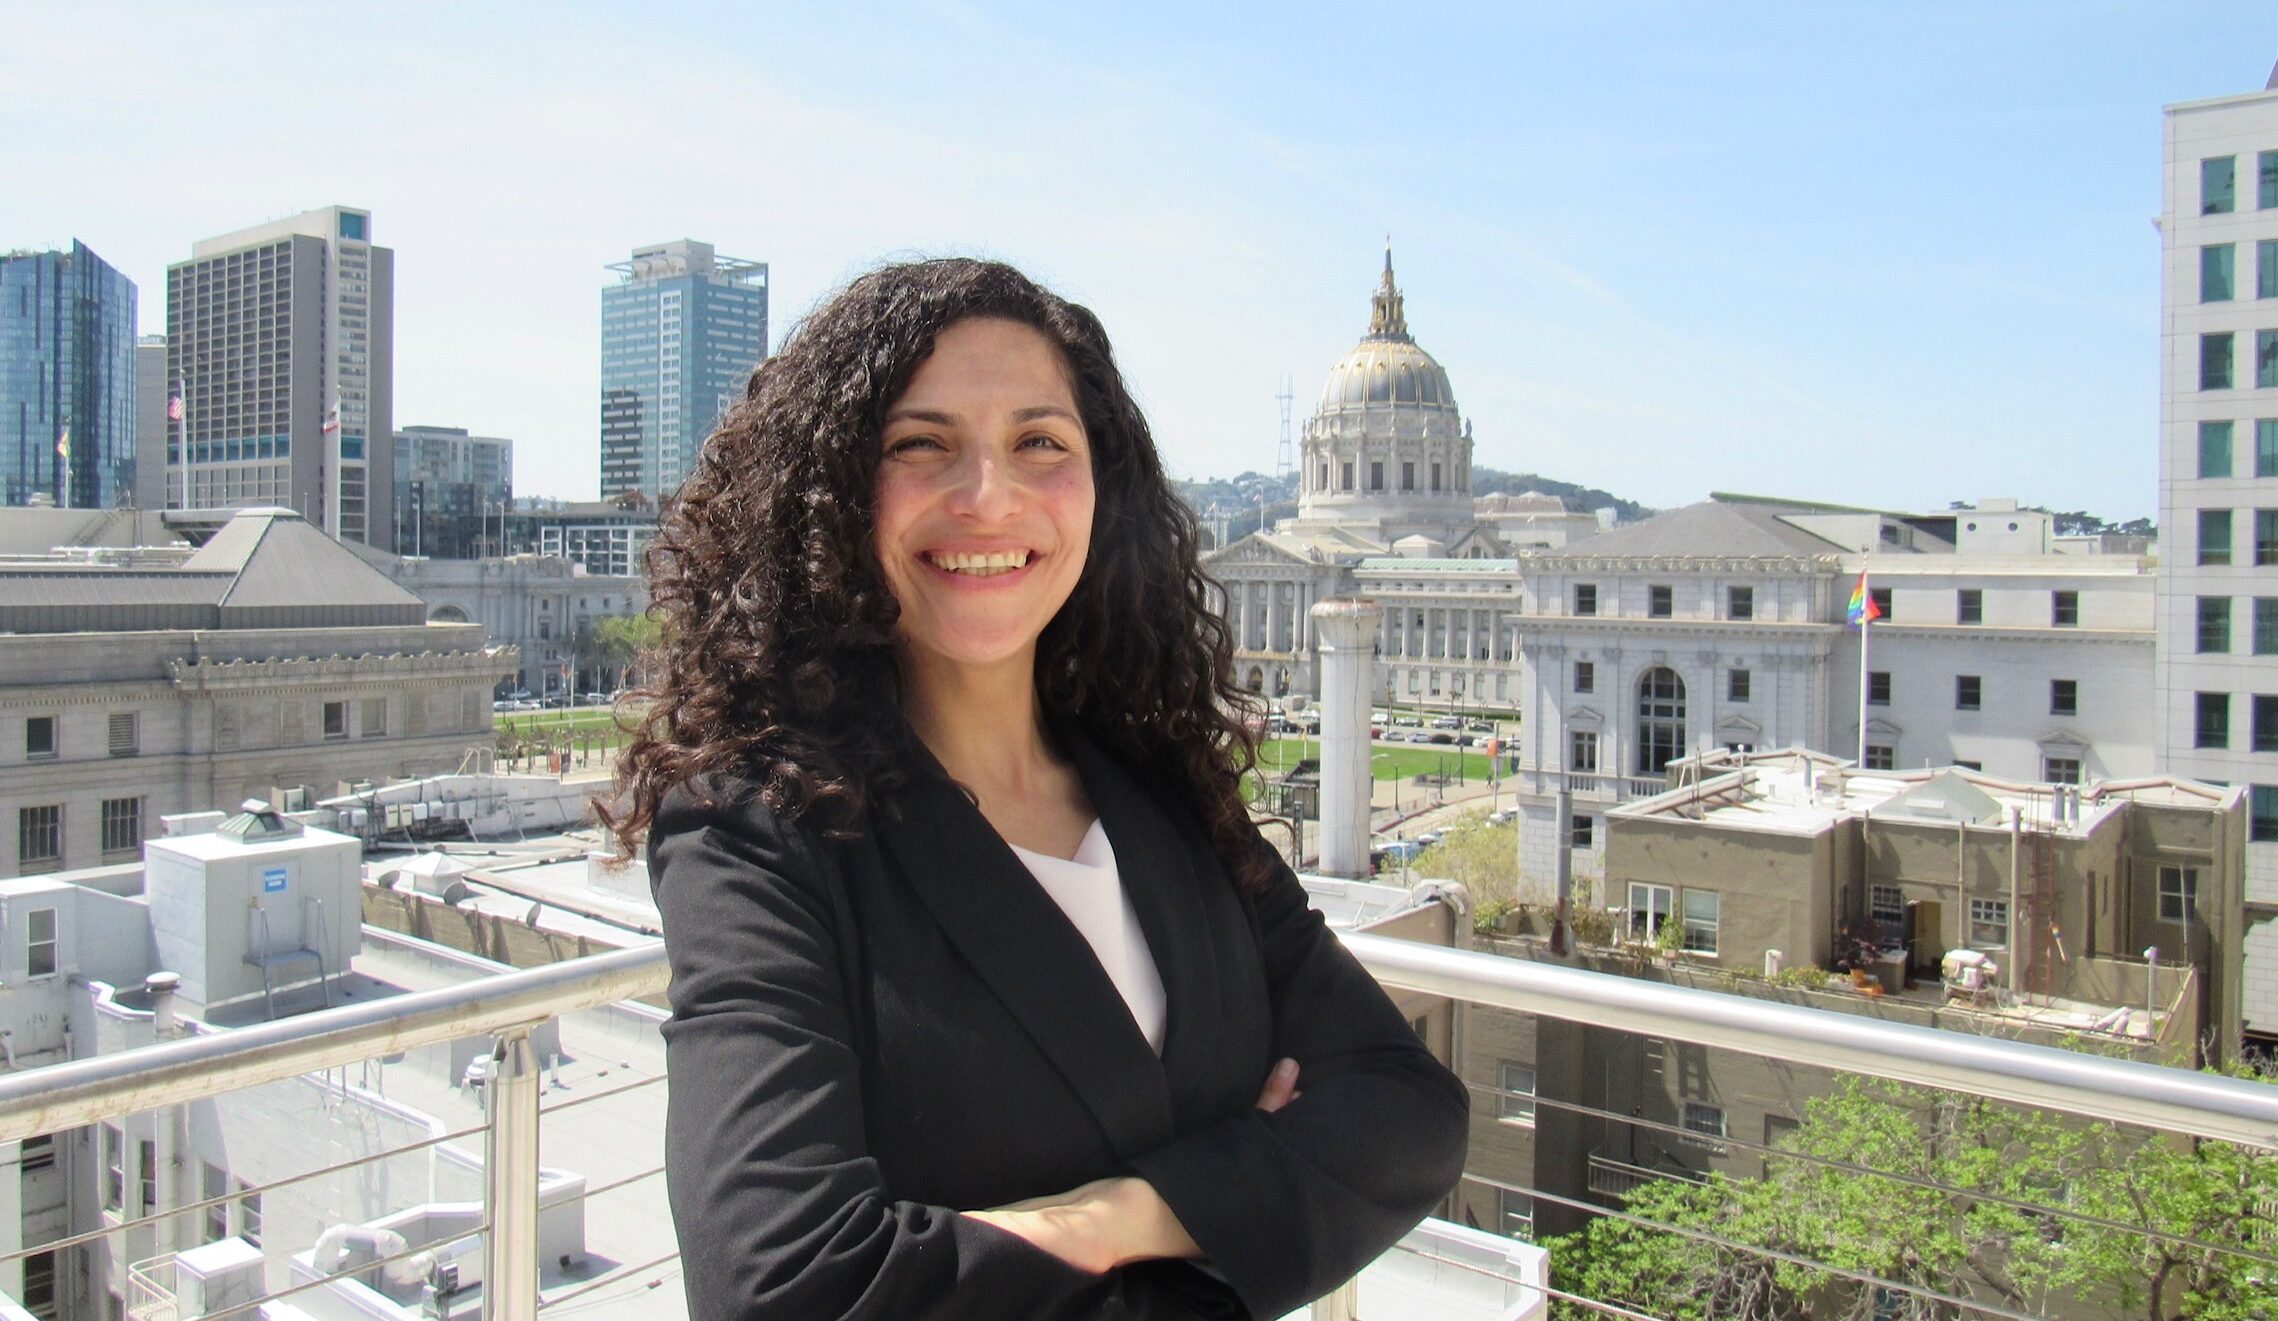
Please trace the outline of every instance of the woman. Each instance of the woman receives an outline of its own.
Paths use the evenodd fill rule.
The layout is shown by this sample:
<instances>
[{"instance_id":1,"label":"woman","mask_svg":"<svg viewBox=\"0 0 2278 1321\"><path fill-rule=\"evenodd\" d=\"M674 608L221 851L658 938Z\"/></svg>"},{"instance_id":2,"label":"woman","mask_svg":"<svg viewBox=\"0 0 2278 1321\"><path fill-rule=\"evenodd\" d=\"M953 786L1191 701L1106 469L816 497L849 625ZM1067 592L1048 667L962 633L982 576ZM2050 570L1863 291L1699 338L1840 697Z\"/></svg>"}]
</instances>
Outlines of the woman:
<instances>
[{"instance_id":1,"label":"woman","mask_svg":"<svg viewBox=\"0 0 2278 1321\"><path fill-rule=\"evenodd\" d=\"M645 833L673 971L667 1173L693 1318L1276 1317L1347 1279L1429 1211L1460 1174L1466 1094L1307 906L1302 889L1255 832L1237 787L1251 749L1237 715L1226 629L1207 611L1193 520L1174 498L1097 319L999 264L954 259L888 267L859 279L806 320L709 440L650 551L652 603L664 621L662 681L619 771L628 809L613 825L628 848Z\"/></svg>"}]
</instances>

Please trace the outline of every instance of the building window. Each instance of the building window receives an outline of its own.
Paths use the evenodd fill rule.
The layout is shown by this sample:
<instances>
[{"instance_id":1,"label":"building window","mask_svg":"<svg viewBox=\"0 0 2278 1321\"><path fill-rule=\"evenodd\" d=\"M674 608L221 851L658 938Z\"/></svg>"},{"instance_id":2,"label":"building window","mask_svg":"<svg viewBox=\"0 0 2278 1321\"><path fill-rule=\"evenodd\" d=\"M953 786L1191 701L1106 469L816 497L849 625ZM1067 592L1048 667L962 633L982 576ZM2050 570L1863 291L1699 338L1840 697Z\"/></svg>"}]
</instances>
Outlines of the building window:
<instances>
[{"instance_id":1,"label":"building window","mask_svg":"<svg viewBox=\"0 0 2278 1321\"><path fill-rule=\"evenodd\" d=\"M2261 151L2258 156L2258 206L2262 209L2278 208L2278 151Z\"/></svg>"},{"instance_id":2,"label":"building window","mask_svg":"<svg viewBox=\"0 0 2278 1321\"><path fill-rule=\"evenodd\" d=\"M1648 616L1655 618L1668 618L1673 616L1673 588L1668 585L1651 585L1648 589Z\"/></svg>"},{"instance_id":3,"label":"building window","mask_svg":"<svg viewBox=\"0 0 2278 1321\"><path fill-rule=\"evenodd\" d=\"M1981 709L1982 677L1977 675L1957 675L1955 682L1955 709L1962 711L1976 711Z\"/></svg>"},{"instance_id":4,"label":"building window","mask_svg":"<svg viewBox=\"0 0 2278 1321\"><path fill-rule=\"evenodd\" d=\"M1684 755L1686 748L1686 691L1682 679L1668 667L1656 667L1641 678L1639 690L1639 739L1638 774L1658 774L1673 760Z\"/></svg>"},{"instance_id":5,"label":"building window","mask_svg":"<svg viewBox=\"0 0 2278 1321\"><path fill-rule=\"evenodd\" d=\"M2253 601L2253 653L2259 655L2269 655L2278 654L2278 598L2268 597L2256 597Z\"/></svg>"},{"instance_id":6,"label":"building window","mask_svg":"<svg viewBox=\"0 0 2278 1321\"><path fill-rule=\"evenodd\" d=\"M1380 460L1370 460L1370 491L1381 492L1384 488L1384 463Z\"/></svg>"},{"instance_id":7,"label":"building window","mask_svg":"<svg viewBox=\"0 0 2278 1321\"><path fill-rule=\"evenodd\" d=\"M1720 911L1720 895L1716 892L1687 887L1683 899L1683 951L1711 956L1717 955Z\"/></svg>"},{"instance_id":8,"label":"building window","mask_svg":"<svg viewBox=\"0 0 2278 1321\"><path fill-rule=\"evenodd\" d=\"M2198 477L2205 479L2223 479L2233 477L2233 423L2229 421L2202 421L2198 427Z\"/></svg>"},{"instance_id":9,"label":"building window","mask_svg":"<svg viewBox=\"0 0 2278 1321\"><path fill-rule=\"evenodd\" d=\"M1960 589L1957 594L1956 623L1966 625L1973 625L1983 623L1983 594L1981 589Z\"/></svg>"},{"instance_id":10,"label":"building window","mask_svg":"<svg viewBox=\"0 0 2278 1321\"><path fill-rule=\"evenodd\" d=\"M1982 762L1977 760L1955 759L1954 766L1972 771L1983 772Z\"/></svg>"},{"instance_id":11,"label":"building window","mask_svg":"<svg viewBox=\"0 0 2278 1321\"><path fill-rule=\"evenodd\" d=\"M261 1195L242 1180L232 1180L239 1194L238 1207L239 1230L237 1235L256 1247L260 1245L263 1229Z\"/></svg>"},{"instance_id":12,"label":"building window","mask_svg":"<svg viewBox=\"0 0 2278 1321\"><path fill-rule=\"evenodd\" d=\"M2227 654L2231 649L2231 634L2232 598L2225 596L2200 596L2196 603L2196 651L2201 654Z\"/></svg>"},{"instance_id":13,"label":"building window","mask_svg":"<svg viewBox=\"0 0 2278 1321\"><path fill-rule=\"evenodd\" d=\"M1536 1072L1533 1067L1509 1061L1499 1063L1500 1118L1530 1125L1534 1122L1536 1111Z\"/></svg>"},{"instance_id":14,"label":"building window","mask_svg":"<svg viewBox=\"0 0 2278 1321\"><path fill-rule=\"evenodd\" d=\"M322 737L326 740L340 740L348 737L348 703L342 700L324 702L322 708Z\"/></svg>"},{"instance_id":15,"label":"building window","mask_svg":"<svg viewBox=\"0 0 2278 1321\"><path fill-rule=\"evenodd\" d=\"M1736 703L1746 703L1751 701L1752 678L1750 670L1743 668L1733 668L1728 671L1728 701Z\"/></svg>"},{"instance_id":16,"label":"building window","mask_svg":"<svg viewBox=\"0 0 2278 1321\"><path fill-rule=\"evenodd\" d=\"M2075 757L2044 756L2042 764L2042 778L2045 783L2076 785L2082 782L2082 761Z\"/></svg>"},{"instance_id":17,"label":"building window","mask_svg":"<svg viewBox=\"0 0 2278 1321\"><path fill-rule=\"evenodd\" d=\"M2258 753L2278 752L2278 696L2266 694L2254 694L2251 701L2251 750Z\"/></svg>"},{"instance_id":18,"label":"building window","mask_svg":"<svg viewBox=\"0 0 2278 1321\"><path fill-rule=\"evenodd\" d=\"M1753 587L1730 587L1727 594L1728 599L1727 614L1731 620L1753 620Z\"/></svg>"},{"instance_id":19,"label":"building window","mask_svg":"<svg viewBox=\"0 0 2278 1321\"><path fill-rule=\"evenodd\" d=\"M2278 786L2257 784L2252 786L2250 792L2250 840L2256 842L2278 841Z\"/></svg>"},{"instance_id":20,"label":"building window","mask_svg":"<svg viewBox=\"0 0 2278 1321\"><path fill-rule=\"evenodd\" d=\"M2009 942L2009 912L2007 901L1972 898L1969 904L1970 926L1970 942L1976 946L2005 948Z\"/></svg>"},{"instance_id":21,"label":"building window","mask_svg":"<svg viewBox=\"0 0 2278 1321\"><path fill-rule=\"evenodd\" d=\"M2278 240L2263 239L2257 242L2257 298L2278 297Z\"/></svg>"},{"instance_id":22,"label":"building window","mask_svg":"<svg viewBox=\"0 0 2278 1321\"><path fill-rule=\"evenodd\" d=\"M2230 332L2202 333L2200 340L2199 389L2204 390L2230 389L2233 382L2234 334Z\"/></svg>"},{"instance_id":23,"label":"building window","mask_svg":"<svg viewBox=\"0 0 2278 1321\"><path fill-rule=\"evenodd\" d=\"M2256 331L2256 387L2263 389L2278 388L2278 330L2267 330Z\"/></svg>"},{"instance_id":24,"label":"building window","mask_svg":"<svg viewBox=\"0 0 2278 1321\"><path fill-rule=\"evenodd\" d=\"M1870 915L1876 922L1884 924L1898 924L1904 920L1904 906L1903 893L1899 887L1879 884L1870 886Z\"/></svg>"},{"instance_id":25,"label":"building window","mask_svg":"<svg viewBox=\"0 0 2278 1321\"><path fill-rule=\"evenodd\" d=\"M102 1206L104 1210L124 1212L124 1153L125 1137L120 1126L103 1122L100 1126L100 1160L103 1170Z\"/></svg>"},{"instance_id":26,"label":"building window","mask_svg":"<svg viewBox=\"0 0 2278 1321\"><path fill-rule=\"evenodd\" d=\"M139 1213L146 1214L157 1207L155 1143L153 1138L138 1139Z\"/></svg>"},{"instance_id":27,"label":"building window","mask_svg":"<svg viewBox=\"0 0 2278 1321\"><path fill-rule=\"evenodd\" d=\"M1888 706L1891 700L1891 673L1886 671L1870 671L1868 676L1867 699L1869 705Z\"/></svg>"},{"instance_id":28,"label":"building window","mask_svg":"<svg viewBox=\"0 0 2278 1321\"><path fill-rule=\"evenodd\" d=\"M1672 887L1632 881L1628 886L1629 934L1630 940L1651 943L1656 940L1662 927L1672 916L1675 895Z\"/></svg>"},{"instance_id":29,"label":"building window","mask_svg":"<svg viewBox=\"0 0 2278 1321\"><path fill-rule=\"evenodd\" d=\"M1531 1242L1535 1233L1534 1216L1534 1199L1530 1195L1505 1188L1497 1189L1499 1222L1498 1228L1501 1235L1517 1240Z\"/></svg>"},{"instance_id":30,"label":"building window","mask_svg":"<svg viewBox=\"0 0 2278 1321\"><path fill-rule=\"evenodd\" d=\"M2078 681L2071 679L2051 679L2050 684L2050 714L2068 716L2078 714Z\"/></svg>"},{"instance_id":31,"label":"building window","mask_svg":"<svg viewBox=\"0 0 2278 1321\"><path fill-rule=\"evenodd\" d=\"M364 698L360 703L360 721L359 736L365 738L383 737L386 732L386 699L382 697Z\"/></svg>"},{"instance_id":32,"label":"building window","mask_svg":"<svg viewBox=\"0 0 2278 1321\"><path fill-rule=\"evenodd\" d=\"M1344 491L1351 491L1354 486L1354 476L1355 466L1353 461L1349 460L1340 461L1340 489Z\"/></svg>"},{"instance_id":33,"label":"building window","mask_svg":"<svg viewBox=\"0 0 2278 1321\"><path fill-rule=\"evenodd\" d=\"M214 1242L229 1236L228 1225L229 1203L221 1200L227 1194L227 1177L224 1170L210 1162L200 1161L201 1173L200 1200L214 1203L205 1209L203 1229L205 1242Z\"/></svg>"},{"instance_id":34,"label":"building window","mask_svg":"<svg viewBox=\"0 0 2278 1321\"><path fill-rule=\"evenodd\" d=\"M2219 692L2197 692L2195 696L2194 747L2202 749L2228 749L2230 741L2229 728L2230 694Z\"/></svg>"},{"instance_id":35,"label":"building window","mask_svg":"<svg viewBox=\"0 0 2278 1321\"><path fill-rule=\"evenodd\" d=\"M1884 744L1867 744L1865 750L1865 761L1863 769L1872 770L1895 770L1895 750L1893 746Z\"/></svg>"},{"instance_id":36,"label":"building window","mask_svg":"<svg viewBox=\"0 0 2278 1321\"><path fill-rule=\"evenodd\" d=\"M1597 589L1595 584L1584 583L1573 585L1573 613L1577 616L1594 616L1598 613L1597 604Z\"/></svg>"},{"instance_id":37,"label":"building window","mask_svg":"<svg viewBox=\"0 0 2278 1321\"><path fill-rule=\"evenodd\" d=\"M56 719L51 716L36 716L25 719L25 755L28 760L52 759L57 756Z\"/></svg>"},{"instance_id":38,"label":"building window","mask_svg":"<svg viewBox=\"0 0 2278 1321\"><path fill-rule=\"evenodd\" d=\"M2201 215L2228 213L2235 210L2236 156L2204 158L2201 163Z\"/></svg>"},{"instance_id":39,"label":"building window","mask_svg":"<svg viewBox=\"0 0 2278 1321\"><path fill-rule=\"evenodd\" d=\"M2074 590L2058 590L2051 593L2051 622L2053 627L2076 627L2079 621L2079 593Z\"/></svg>"},{"instance_id":40,"label":"building window","mask_svg":"<svg viewBox=\"0 0 2278 1321\"><path fill-rule=\"evenodd\" d=\"M28 1253L23 1259L21 1302L25 1310L45 1321L50 1321L59 1316L57 1304L55 1251L47 1250Z\"/></svg>"},{"instance_id":41,"label":"building window","mask_svg":"<svg viewBox=\"0 0 2278 1321\"><path fill-rule=\"evenodd\" d=\"M134 756L139 752L139 721L137 712L111 712L108 718L108 754L113 757Z\"/></svg>"},{"instance_id":42,"label":"building window","mask_svg":"<svg viewBox=\"0 0 2278 1321\"><path fill-rule=\"evenodd\" d=\"M1430 465L1429 471L1430 475L1430 490L1435 493L1442 490L1442 464L1434 460Z\"/></svg>"},{"instance_id":43,"label":"building window","mask_svg":"<svg viewBox=\"0 0 2278 1321\"><path fill-rule=\"evenodd\" d=\"M2198 512L2197 561L2200 566L2226 566L2232 563L2232 510L2203 509Z\"/></svg>"},{"instance_id":44,"label":"building window","mask_svg":"<svg viewBox=\"0 0 2278 1321\"><path fill-rule=\"evenodd\" d=\"M101 800L101 849L107 854L138 852L142 841L142 797Z\"/></svg>"},{"instance_id":45,"label":"building window","mask_svg":"<svg viewBox=\"0 0 2278 1321\"><path fill-rule=\"evenodd\" d=\"M1887 587L1870 588L1869 594L1880 617L1878 622L1888 623L1894 619L1894 603L1892 589Z\"/></svg>"},{"instance_id":46,"label":"building window","mask_svg":"<svg viewBox=\"0 0 2278 1321\"><path fill-rule=\"evenodd\" d=\"M58 909L53 908L33 908L26 911L26 976L41 977L54 975L60 969Z\"/></svg>"},{"instance_id":47,"label":"building window","mask_svg":"<svg viewBox=\"0 0 2278 1321\"><path fill-rule=\"evenodd\" d=\"M1569 759L1567 770L1577 773L1596 773L1599 768L1599 735L1594 731L1570 731Z\"/></svg>"},{"instance_id":48,"label":"building window","mask_svg":"<svg viewBox=\"0 0 2278 1321\"><path fill-rule=\"evenodd\" d=\"M1594 848L1595 818L1589 815L1575 815L1570 822L1570 847L1575 850L1586 851Z\"/></svg>"},{"instance_id":49,"label":"building window","mask_svg":"<svg viewBox=\"0 0 2278 1321\"><path fill-rule=\"evenodd\" d=\"M2235 245L2227 243L2201 246L2200 281L2200 299L2201 303L2232 300L2234 296L2234 273Z\"/></svg>"},{"instance_id":50,"label":"building window","mask_svg":"<svg viewBox=\"0 0 2278 1321\"><path fill-rule=\"evenodd\" d=\"M2196 919L2196 868L2164 865L2158 868L2158 916L2161 921L2186 925Z\"/></svg>"},{"instance_id":51,"label":"building window","mask_svg":"<svg viewBox=\"0 0 2278 1321\"><path fill-rule=\"evenodd\" d=\"M1586 661L1575 661L1573 667L1573 690L1580 695L1594 692L1594 662Z\"/></svg>"},{"instance_id":52,"label":"building window","mask_svg":"<svg viewBox=\"0 0 2278 1321\"><path fill-rule=\"evenodd\" d=\"M2257 419L2256 425L2255 476L2259 478L2278 477L2278 419Z\"/></svg>"},{"instance_id":53,"label":"building window","mask_svg":"<svg viewBox=\"0 0 2278 1321\"><path fill-rule=\"evenodd\" d=\"M1403 461L1401 465L1401 480L1400 489L1404 492L1413 492L1415 488L1415 465L1413 461Z\"/></svg>"},{"instance_id":54,"label":"building window","mask_svg":"<svg viewBox=\"0 0 2278 1321\"><path fill-rule=\"evenodd\" d=\"M1716 1151L1722 1151L1721 1143L1728 1136L1725 1113L1722 1107L1707 1103L1688 1101L1683 1106L1682 1125L1687 1133L1698 1136L1690 1140L1695 1145L1705 1145ZM1700 1138L1709 1139L1706 1143L1699 1142Z\"/></svg>"},{"instance_id":55,"label":"building window","mask_svg":"<svg viewBox=\"0 0 2278 1321\"><path fill-rule=\"evenodd\" d=\"M19 807L19 865L53 864L60 859L60 826L62 810L60 804Z\"/></svg>"}]
</instances>

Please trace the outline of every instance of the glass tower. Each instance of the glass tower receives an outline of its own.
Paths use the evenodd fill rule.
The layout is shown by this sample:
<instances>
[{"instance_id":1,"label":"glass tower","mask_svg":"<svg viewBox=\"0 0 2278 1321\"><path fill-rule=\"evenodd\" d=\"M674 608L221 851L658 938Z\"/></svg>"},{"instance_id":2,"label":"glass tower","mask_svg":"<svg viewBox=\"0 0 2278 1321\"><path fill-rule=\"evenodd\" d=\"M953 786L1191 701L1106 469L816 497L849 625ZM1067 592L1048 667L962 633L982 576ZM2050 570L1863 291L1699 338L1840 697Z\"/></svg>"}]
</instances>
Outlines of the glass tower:
<instances>
[{"instance_id":1,"label":"glass tower","mask_svg":"<svg viewBox=\"0 0 2278 1321\"><path fill-rule=\"evenodd\" d=\"M136 473L136 286L76 240L69 251L0 254L0 502L10 506L50 501L60 506L96 508L132 503Z\"/></svg>"},{"instance_id":2,"label":"glass tower","mask_svg":"<svg viewBox=\"0 0 2278 1321\"><path fill-rule=\"evenodd\" d=\"M672 492L692 468L703 440L767 352L767 264L718 256L709 243L684 240L636 249L630 260L606 267L622 278L602 295L601 430L601 493L604 499L636 492L652 502Z\"/></svg>"}]
</instances>

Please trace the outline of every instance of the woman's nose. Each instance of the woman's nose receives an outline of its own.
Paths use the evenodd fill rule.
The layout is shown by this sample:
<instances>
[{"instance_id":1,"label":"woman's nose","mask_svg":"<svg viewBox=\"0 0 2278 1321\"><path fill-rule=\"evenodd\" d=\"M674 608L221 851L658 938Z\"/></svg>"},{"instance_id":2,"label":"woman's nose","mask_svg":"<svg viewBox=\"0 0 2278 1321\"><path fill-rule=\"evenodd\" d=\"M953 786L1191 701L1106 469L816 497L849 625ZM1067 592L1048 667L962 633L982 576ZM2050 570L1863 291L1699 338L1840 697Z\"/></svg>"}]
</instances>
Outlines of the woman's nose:
<instances>
[{"instance_id":1,"label":"woman's nose","mask_svg":"<svg viewBox=\"0 0 2278 1321\"><path fill-rule=\"evenodd\" d=\"M1020 504L1020 494L1017 478L1003 461L995 456L977 455L964 464L952 496L952 502L957 511L984 521L998 520L1017 512Z\"/></svg>"}]
</instances>

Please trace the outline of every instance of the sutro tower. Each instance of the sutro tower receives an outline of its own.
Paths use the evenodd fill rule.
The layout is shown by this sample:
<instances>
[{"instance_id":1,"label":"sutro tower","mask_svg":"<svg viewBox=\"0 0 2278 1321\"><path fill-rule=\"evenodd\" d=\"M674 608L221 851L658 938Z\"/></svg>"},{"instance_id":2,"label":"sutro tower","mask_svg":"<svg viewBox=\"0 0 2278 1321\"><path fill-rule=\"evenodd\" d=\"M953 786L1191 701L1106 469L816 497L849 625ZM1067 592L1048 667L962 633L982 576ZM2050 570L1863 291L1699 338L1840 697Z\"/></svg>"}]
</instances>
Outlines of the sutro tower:
<instances>
[{"instance_id":1,"label":"sutro tower","mask_svg":"<svg viewBox=\"0 0 2278 1321\"><path fill-rule=\"evenodd\" d=\"M1286 372L1277 395L1280 411L1280 433L1274 472L1277 485L1285 488L1295 470L1295 461L1292 434L1292 414L1293 394L1291 378Z\"/></svg>"}]
</instances>

